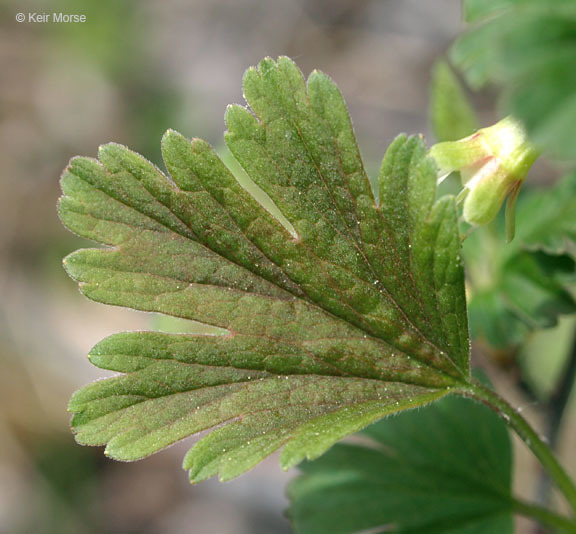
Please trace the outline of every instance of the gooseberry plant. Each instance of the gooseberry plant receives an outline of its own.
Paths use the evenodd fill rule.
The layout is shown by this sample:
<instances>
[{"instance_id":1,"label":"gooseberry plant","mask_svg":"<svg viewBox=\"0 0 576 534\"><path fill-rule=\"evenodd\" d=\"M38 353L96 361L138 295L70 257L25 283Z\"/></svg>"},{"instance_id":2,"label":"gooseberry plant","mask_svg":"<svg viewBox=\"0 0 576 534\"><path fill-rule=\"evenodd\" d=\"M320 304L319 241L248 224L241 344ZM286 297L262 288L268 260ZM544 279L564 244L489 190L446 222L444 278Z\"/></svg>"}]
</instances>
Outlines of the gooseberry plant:
<instances>
[{"instance_id":1,"label":"gooseberry plant","mask_svg":"<svg viewBox=\"0 0 576 534\"><path fill-rule=\"evenodd\" d=\"M566 270L573 269L576 179L573 174L545 193L522 196L518 202L516 237L514 227L516 197L531 165L555 135L565 135L563 116L533 116L532 97L542 88L542 60L504 71L515 45L532 46L547 61L563 60L574 67L572 56L550 57L547 36L533 32L544 15L566 32L566 16L576 26L575 2L528 0L466 3L468 18L477 25L457 42L451 57L476 85L490 81L512 86L503 99L514 116L482 130L447 64L437 66L432 109L433 125L439 141L430 151L422 137L401 135L387 148L377 180L371 181L364 167L344 101L332 79L315 70L306 81L292 59L265 59L245 73L243 86L247 107L231 105L226 112L226 145L260 194L256 201L207 143L169 130L161 141L166 173L123 145L102 145L97 159L74 157L62 175L61 220L72 231L106 246L73 252L63 262L84 295L96 301L200 322L211 327L201 333L126 332L107 337L89 352L92 364L121 374L81 388L70 401L73 430L80 445L106 445L105 454L117 460L139 460L187 437L208 431L186 454L183 465L194 483L216 476L225 481L241 475L277 449L284 470L303 462L302 474L289 485L290 515L295 531L305 533L376 531L387 532L512 533L514 513L527 516L559 532L576 532L576 486L545 441L507 401L471 373L469 311L473 336L513 346L530 330L554 324L559 314L576 312L567 284ZM508 428L529 446L572 510L564 515L542 504L517 499L511 490L512 456ZM464 187L459 195L446 194L438 184L439 175L460 173ZM507 224L496 219L486 241L477 227L493 221L507 198ZM562 156L576 156L574 137L558 145ZM357 430L361 439L333 445ZM464 263L469 270L469 303L466 296ZM515 76L532 83L519 88Z\"/></svg>"}]
</instances>

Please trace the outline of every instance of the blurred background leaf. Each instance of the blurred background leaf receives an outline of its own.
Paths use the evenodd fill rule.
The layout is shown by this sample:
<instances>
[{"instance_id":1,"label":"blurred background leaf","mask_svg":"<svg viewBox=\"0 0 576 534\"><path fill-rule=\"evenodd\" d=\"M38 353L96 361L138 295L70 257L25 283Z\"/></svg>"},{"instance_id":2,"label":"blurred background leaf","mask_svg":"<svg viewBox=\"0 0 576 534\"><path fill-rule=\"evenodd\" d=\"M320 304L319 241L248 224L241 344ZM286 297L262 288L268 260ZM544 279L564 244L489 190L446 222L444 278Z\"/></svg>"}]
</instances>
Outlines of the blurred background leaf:
<instances>
[{"instance_id":1,"label":"blurred background leaf","mask_svg":"<svg viewBox=\"0 0 576 534\"><path fill-rule=\"evenodd\" d=\"M483 338L491 346L500 349L513 347L521 343L528 332L557 325L558 316L576 313L576 304L569 290L576 280L574 259L566 254L551 254L541 251L532 251L523 245L525 237L530 235L530 228L520 223L528 216L527 209L532 219L538 219L538 213L531 212L529 204L524 202L526 196L522 195L517 204L518 222L517 226L519 234L510 245L506 243L504 223L502 216L489 227L476 230L465 240L463 249L468 268L470 286L469 305L470 320L473 339Z\"/></svg>"},{"instance_id":2,"label":"blurred background leaf","mask_svg":"<svg viewBox=\"0 0 576 534\"><path fill-rule=\"evenodd\" d=\"M553 188L528 190L524 195L522 211L517 213L517 220L519 228L517 236L517 245L532 250L541 250L549 254L556 255L566 254L576 259L576 172L566 176L555 184Z\"/></svg>"},{"instance_id":3,"label":"blurred background leaf","mask_svg":"<svg viewBox=\"0 0 576 534\"><path fill-rule=\"evenodd\" d=\"M465 0L466 19L473 24L465 34L458 38L451 50L451 58L462 71L471 86L476 88L494 84L502 89L500 101L503 115L512 114L523 122L534 144L556 158L572 162L576 161L576 137L572 134L576 117L576 4L572 0Z\"/></svg>"},{"instance_id":4,"label":"blurred background leaf","mask_svg":"<svg viewBox=\"0 0 576 534\"><path fill-rule=\"evenodd\" d=\"M430 104L429 109L431 129L436 141L440 142L447 141L454 141L469 136L479 128L479 121L471 103L462 85L449 65L445 60L440 60L434 66L430 86Z\"/></svg>"},{"instance_id":5,"label":"blurred background leaf","mask_svg":"<svg viewBox=\"0 0 576 534\"><path fill-rule=\"evenodd\" d=\"M575 316L561 318L556 327L536 332L529 336L518 352L518 360L523 372L524 379L537 398L544 401L549 400L561 378L561 374L564 370L573 347L576 322ZM576 402L576 397L571 401Z\"/></svg>"},{"instance_id":6,"label":"blurred background leaf","mask_svg":"<svg viewBox=\"0 0 576 534\"><path fill-rule=\"evenodd\" d=\"M557 325L558 316L576 313L576 303L571 292L576 280L576 266L573 255L576 224L576 209L572 209L575 199L576 175L570 174L552 188L526 188L521 193L516 207L517 225L517 235L510 244L506 244L504 222L502 216L490 226L473 231L463 244L463 253L468 266L470 296L469 309L473 338L483 338L493 347L501 349L513 347L521 343L528 332Z\"/></svg>"}]
</instances>

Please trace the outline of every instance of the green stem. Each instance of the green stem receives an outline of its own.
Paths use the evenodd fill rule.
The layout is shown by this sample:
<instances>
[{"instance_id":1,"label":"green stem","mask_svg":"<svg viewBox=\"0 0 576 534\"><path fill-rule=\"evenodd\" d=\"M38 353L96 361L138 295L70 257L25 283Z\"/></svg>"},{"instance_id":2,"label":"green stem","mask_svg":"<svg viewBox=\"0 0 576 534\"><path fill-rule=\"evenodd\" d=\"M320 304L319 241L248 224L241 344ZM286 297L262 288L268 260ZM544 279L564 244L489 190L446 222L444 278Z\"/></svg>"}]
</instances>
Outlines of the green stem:
<instances>
[{"instance_id":1,"label":"green stem","mask_svg":"<svg viewBox=\"0 0 576 534\"><path fill-rule=\"evenodd\" d=\"M463 393L484 403L497 412L528 446L555 482L558 488L563 494L574 512L576 512L576 486L556 458L551 450L530 425L511 405L496 393L475 380L469 386Z\"/></svg>"},{"instance_id":2,"label":"green stem","mask_svg":"<svg viewBox=\"0 0 576 534\"><path fill-rule=\"evenodd\" d=\"M571 534L576 534L576 523L567 518L549 510L546 508L519 500L515 499L512 502L513 508L516 513L536 520L541 524L557 529L561 532Z\"/></svg>"}]
</instances>

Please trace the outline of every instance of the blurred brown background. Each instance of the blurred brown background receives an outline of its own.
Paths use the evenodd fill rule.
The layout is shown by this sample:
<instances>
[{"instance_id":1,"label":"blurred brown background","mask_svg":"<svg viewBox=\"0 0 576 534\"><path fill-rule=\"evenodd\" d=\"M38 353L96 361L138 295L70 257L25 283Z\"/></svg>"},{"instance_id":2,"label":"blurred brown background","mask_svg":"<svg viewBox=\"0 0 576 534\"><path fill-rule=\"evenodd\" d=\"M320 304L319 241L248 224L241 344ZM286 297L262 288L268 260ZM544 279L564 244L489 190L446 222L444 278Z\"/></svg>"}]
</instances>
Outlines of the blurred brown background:
<instances>
[{"instance_id":1,"label":"blurred brown background","mask_svg":"<svg viewBox=\"0 0 576 534\"><path fill-rule=\"evenodd\" d=\"M460 0L82 0L0 1L0 533L180 533L257 534L290 532L282 513L286 506L283 487L292 474L281 472L274 457L240 479L223 485L213 480L192 488L180 466L186 443L135 464L122 464L104 459L101 450L76 446L69 430L66 404L73 390L105 374L84 358L92 345L108 334L124 330L157 327L159 321L150 315L94 304L83 298L61 268L61 257L86 243L67 232L57 220L58 177L70 157L78 154L95 156L99 144L113 140L129 146L161 165L158 142L168 126L221 146L226 104L242 101L241 78L245 69L265 56L289 55L307 74L316 67L336 79L347 100L369 170L377 168L385 147L398 132L426 132L427 85L431 65L461 29ZM88 21L71 24L16 22L16 13L84 13Z\"/></svg>"}]
</instances>

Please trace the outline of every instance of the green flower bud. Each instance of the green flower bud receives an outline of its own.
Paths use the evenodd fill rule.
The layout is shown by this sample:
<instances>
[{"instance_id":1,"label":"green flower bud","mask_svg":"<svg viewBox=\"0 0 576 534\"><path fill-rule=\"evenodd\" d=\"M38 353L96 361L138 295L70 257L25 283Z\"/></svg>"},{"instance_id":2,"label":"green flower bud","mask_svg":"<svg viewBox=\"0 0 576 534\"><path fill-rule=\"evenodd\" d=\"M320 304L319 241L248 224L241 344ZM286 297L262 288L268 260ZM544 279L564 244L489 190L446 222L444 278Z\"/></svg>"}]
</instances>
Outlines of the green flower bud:
<instances>
[{"instance_id":1,"label":"green flower bud","mask_svg":"<svg viewBox=\"0 0 576 534\"><path fill-rule=\"evenodd\" d=\"M478 130L475 134L457 141L438 143L431 148L430 153L435 160L442 174L446 175L454 171L460 171L464 188L462 194L464 198L463 217L465 221L474 226L487 224L496 217L504 201L508 197L506 218L508 239L512 239L514 231L514 207L517 194L530 168L539 155L528 142L522 126L509 116L492 126Z\"/></svg>"}]
</instances>

